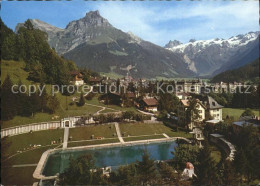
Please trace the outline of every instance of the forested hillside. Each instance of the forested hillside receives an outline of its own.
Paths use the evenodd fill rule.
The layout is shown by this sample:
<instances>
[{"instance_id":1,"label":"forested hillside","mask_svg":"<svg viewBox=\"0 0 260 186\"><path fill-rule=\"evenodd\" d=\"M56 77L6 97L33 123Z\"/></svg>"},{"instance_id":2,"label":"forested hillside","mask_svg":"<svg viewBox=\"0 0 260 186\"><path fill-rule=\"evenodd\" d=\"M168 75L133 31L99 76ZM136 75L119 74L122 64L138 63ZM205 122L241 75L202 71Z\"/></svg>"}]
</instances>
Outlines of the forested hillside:
<instances>
[{"instance_id":1,"label":"forested hillside","mask_svg":"<svg viewBox=\"0 0 260 186\"><path fill-rule=\"evenodd\" d=\"M25 26L20 28L17 34L16 34L10 29L0 20L1 24L1 59L7 60L22 61L26 63L25 69L29 74L28 79L37 82L52 84L56 84L60 85L69 83L69 72L76 69L74 62L65 59L59 56L54 49L51 49L47 41L47 37L48 37L46 33L34 28L29 20L26 21Z\"/></svg>"},{"instance_id":2,"label":"forested hillside","mask_svg":"<svg viewBox=\"0 0 260 186\"><path fill-rule=\"evenodd\" d=\"M33 117L37 112L53 114L60 106L60 100L55 96L50 96L46 89L41 93L37 90L34 94L28 95L28 86L34 84L43 87L47 84L68 85L70 80L69 72L77 69L77 68L73 61L66 60L58 55L55 50L51 49L47 41L47 37L46 33L33 28L30 21L26 21L25 27L20 28L17 34L16 34L10 29L0 20L1 28L1 68L3 72L1 75L2 80L1 89L1 108L3 108L1 114L3 121L12 119L16 116L29 117ZM50 89L50 85L48 85L48 90ZM12 86L16 84L14 88ZM19 93L14 93L13 91L17 92Z\"/></svg>"},{"instance_id":3,"label":"forested hillside","mask_svg":"<svg viewBox=\"0 0 260 186\"><path fill-rule=\"evenodd\" d=\"M229 70L221 73L215 76L212 80L213 83L220 82L235 82L233 81L239 82L252 81L250 82L257 83L259 80L259 57L258 59L244 66L233 70Z\"/></svg>"}]
</instances>

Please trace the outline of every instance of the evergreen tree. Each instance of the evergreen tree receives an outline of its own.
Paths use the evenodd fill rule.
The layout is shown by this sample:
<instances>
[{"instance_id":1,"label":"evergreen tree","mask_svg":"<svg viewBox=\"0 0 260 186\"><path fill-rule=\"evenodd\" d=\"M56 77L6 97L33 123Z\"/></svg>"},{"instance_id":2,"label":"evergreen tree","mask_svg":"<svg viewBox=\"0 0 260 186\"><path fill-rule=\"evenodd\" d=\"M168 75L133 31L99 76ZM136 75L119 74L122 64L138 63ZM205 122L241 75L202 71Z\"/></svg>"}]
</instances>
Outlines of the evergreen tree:
<instances>
[{"instance_id":1,"label":"evergreen tree","mask_svg":"<svg viewBox=\"0 0 260 186\"><path fill-rule=\"evenodd\" d=\"M181 144L176 147L174 152L171 153L174 155L173 161L174 160L175 165L178 169L182 169L185 168L187 162L191 162L195 167L199 164L198 160L199 148L198 146L194 146L189 144Z\"/></svg>"},{"instance_id":2,"label":"evergreen tree","mask_svg":"<svg viewBox=\"0 0 260 186\"><path fill-rule=\"evenodd\" d=\"M232 161L226 160L224 163L224 168L222 178L222 184L227 185L237 185L238 183L237 184L237 179L235 173L235 171L231 162Z\"/></svg>"},{"instance_id":3,"label":"evergreen tree","mask_svg":"<svg viewBox=\"0 0 260 186\"><path fill-rule=\"evenodd\" d=\"M160 93L160 97L159 102L158 109L162 111L162 110L166 110L168 113L171 112L177 112L177 105L179 101L179 100L174 94L166 93Z\"/></svg>"},{"instance_id":4,"label":"evergreen tree","mask_svg":"<svg viewBox=\"0 0 260 186\"><path fill-rule=\"evenodd\" d=\"M197 170L195 167L195 173L197 174L198 178L198 183L202 185L217 185L219 182L218 176L218 172L215 161L213 159L211 156L211 152L209 148L208 142L206 141L204 146L201 150L198 157L199 165L197 166Z\"/></svg>"},{"instance_id":5,"label":"evergreen tree","mask_svg":"<svg viewBox=\"0 0 260 186\"><path fill-rule=\"evenodd\" d=\"M41 112L45 112L43 111L47 108L48 98L49 97L47 92L46 89L45 85L42 83L40 85L40 89L43 90L41 95L40 96L40 108Z\"/></svg>"},{"instance_id":6,"label":"evergreen tree","mask_svg":"<svg viewBox=\"0 0 260 186\"><path fill-rule=\"evenodd\" d=\"M125 185L138 185L138 177L136 168L135 164L129 164L131 165L122 166L121 165L117 171L113 171L110 175L110 181L112 184Z\"/></svg>"},{"instance_id":7,"label":"evergreen tree","mask_svg":"<svg viewBox=\"0 0 260 186\"><path fill-rule=\"evenodd\" d=\"M1 87L1 115L3 120L9 120L13 118L16 114L16 110L15 95L12 91L13 84L9 75L7 75L7 76L3 83Z\"/></svg>"},{"instance_id":8,"label":"evergreen tree","mask_svg":"<svg viewBox=\"0 0 260 186\"><path fill-rule=\"evenodd\" d=\"M154 160L150 159L150 158L147 152L146 151L142 157L142 161L138 161L137 164L137 170L139 177L140 182L144 185L151 183L156 180L157 173L156 170L154 163Z\"/></svg>"},{"instance_id":9,"label":"evergreen tree","mask_svg":"<svg viewBox=\"0 0 260 186\"><path fill-rule=\"evenodd\" d=\"M251 109L247 108L241 115L241 117L248 116L255 116L255 114Z\"/></svg>"},{"instance_id":10,"label":"evergreen tree","mask_svg":"<svg viewBox=\"0 0 260 186\"><path fill-rule=\"evenodd\" d=\"M84 106L85 105L85 101L83 93L81 93L79 103L78 101L78 106Z\"/></svg>"},{"instance_id":11,"label":"evergreen tree","mask_svg":"<svg viewBox=\"0 0 260 186\"><path fill-rule=\"evenodd\" d=\"M47 104L50 111L50 113L53 113L51 114L55 113L55 112L59 106L60 103L59 102L58 97L57 99L56 95L52 96L49 96L48 103L49 104Z\"/></svg>"},{"instance_id":12,"label":"evergreen tree","mask_svg":"<svg viewBox=\"0 0 260 186\"><path fill-rule=\"evenodd\" d=\"M105 184L105 180L103 179L102 178L102 170L96 168L95 166L95 162L91 155L84 155L75 160L71 158L70 159L69 167L59 176L59 185L96 185ZM96 171L93 170L97 169L96 170Z\"/></svg>"}]
</instances>

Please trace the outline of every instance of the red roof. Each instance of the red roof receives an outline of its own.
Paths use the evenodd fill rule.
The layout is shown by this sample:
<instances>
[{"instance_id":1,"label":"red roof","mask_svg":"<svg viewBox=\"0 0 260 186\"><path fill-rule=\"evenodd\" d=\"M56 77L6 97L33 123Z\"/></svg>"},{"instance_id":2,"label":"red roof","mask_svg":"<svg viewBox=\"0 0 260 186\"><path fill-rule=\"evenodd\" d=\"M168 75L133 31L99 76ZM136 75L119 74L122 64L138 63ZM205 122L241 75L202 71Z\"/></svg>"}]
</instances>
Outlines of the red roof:
<instances>
[{"instance_id":1,"label":"red roof","mask_svg":"<svg viewBox=\"0 0 260 186\"><path fill-rule=\"evenodd\" d=\"M143 100L147 106L154 106L158 105L158 101L154 98L150 98L146 99L143 99Z\"/></svg>"},{"instance_id":2,"label":"red roof","mask_svg":"<svg viewBox=\"0 0 260 186\"><path fill-rule=\"evenodd\" d=\"M127 92L126 95L128 98L135 98L136 97L135 93L131 92Z\"/></svg>"}]
</instances>

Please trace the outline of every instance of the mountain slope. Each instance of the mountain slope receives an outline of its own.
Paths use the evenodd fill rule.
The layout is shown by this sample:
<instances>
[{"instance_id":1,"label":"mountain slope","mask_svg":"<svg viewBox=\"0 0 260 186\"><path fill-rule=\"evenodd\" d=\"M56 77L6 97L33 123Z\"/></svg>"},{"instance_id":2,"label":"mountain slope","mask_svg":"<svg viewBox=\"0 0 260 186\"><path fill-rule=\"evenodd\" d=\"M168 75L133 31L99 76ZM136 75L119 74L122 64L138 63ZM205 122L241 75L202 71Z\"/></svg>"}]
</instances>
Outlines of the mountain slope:
<instances>
[{"instance_id":1,"label":"mountain slope","mask_svg":"<svg viewBox=\"0 0 260 186\"><path fill-rule=\"evenodd\" d=\"M248 64L236 69L226 71L221 73L217 75L212 78L211 82L215 83L218 82L235 82L233 81L241 82L248 81L257 82L257 79L259 82L259 57L258 59Z\"/></svg>"},{"instance_id":2,"label":"mountain slope","mask_svg":"<svg viewBox=\"0 0 260 186\"><path fill-rule=\"evenodd\" d=\"M105 18L101 17L98 11L91 11L84 17L78 20L73 21L68 24L65 29L56 31L54 28L48 30L49 39L48 40L51 47L54 47L59 54L63 54L65 58L75 61L78 66L87 67L99 72L114 72L125 76L128 71L133 77L154 78L158 76L167 77L181 77L194 76L195 74L188 69L188 65L183 58L183 55L173 53L163 48L139 38L131 33L126 33L113 27ZM37 27L42 30L47 30L46 28L42 28L38 25ZM45 25L49 28L51 26Z\"/></svg>"},{"instance_id":3,"label":"mountain slope","mask_svg":"<svg viewBox=\"0 0 260 186\"><path fill-rule=\"evenodd\" d=\"M196 73L201 76L211 76L217 70L218 73L230 69L234 65L232 61L235 61L241 58L246 54L253 50L253 48L256 48L256 42L258 43L257 37L259 36L259 32L249 32L248 34L235 36L228 39L217 39L219 38L208 40L202 40L198 41L192 40L186 44L182 44L178 41L171 41L164 47L169 50L174 51L172 52L183 54L188 64L190 69ZM244 58L241 64L246 64L257 58L251 59L253 58ZM259 52L254 52L254 56L259 56Z\"/></svg>"},{"instance_id":4,"label":"mountain slope","mask_svg":"<svg viewBox=\"0 0 260 186\"><path fill-rule=\"evenodd\" d=\"M259 36L256 40L251 42L248 46L247 50L241 52L239 51L238 50L237 54L232 57L231 58L228 63L227 63L223 65L217 70L212 74L214 75L218 74L227 70L230 70L238 68L247 64L259 58Z\"/></svg>"}]
</instances>

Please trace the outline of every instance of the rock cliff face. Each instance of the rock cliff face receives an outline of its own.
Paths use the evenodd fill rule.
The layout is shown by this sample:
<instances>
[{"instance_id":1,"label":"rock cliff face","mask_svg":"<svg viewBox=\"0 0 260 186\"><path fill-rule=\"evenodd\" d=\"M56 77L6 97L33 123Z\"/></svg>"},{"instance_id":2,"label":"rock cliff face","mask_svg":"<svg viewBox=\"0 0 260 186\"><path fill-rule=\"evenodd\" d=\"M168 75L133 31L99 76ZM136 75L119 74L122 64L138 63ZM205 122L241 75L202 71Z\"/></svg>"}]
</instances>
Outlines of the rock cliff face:
<instances>
[{"instance_id":1,"label":"rock cliff face","mask_svg":"<svg viewBox=\"0 0 260 186\"><path fill-rule=\"evenodd\" d=\"M202 40L198 41L194 40L190 40L188 43L182 44L178 41L170 42L164 46L165 48L176 53L183 54L191 70L195 72L199 75L209 75L216 74L234 67L235 68L248 63L256 59L259 55L259 50L257 51L256 49L259 45L259 41L258 37L260 32L250 32L243 35L234 36L228 39L219 39L219 38L208 40ZM248 58L244 58L245 55L251 53L251 55L248 55ZM241 61L237 63L233 61ZM240 60L244 57L243 61Z\"/></svg>"},{"instance_id":2,"label":"rock cliff face","mask_svg":"<svg viewBox=\"0 0 260 186\"><path fill-rule=\"evenodd\" d=\"M75 61L78 66L87 67L99 72L114 73L124 75L128 72L134 77L139 78L173 77L188 77L195 75L189 68L182 55L174 53L164 48L143 40L130 32L126 33L112 26L108 21L100 15L98 11L90 11L82 18L68 23L65 29L59 29L46 23L32 20L33 26L48 33L48 39L50 46L55 48L58 53L64 55L64 57ZM17 24L17 29L23 25L21 24Z\"/></svg>"}]
</instances>

